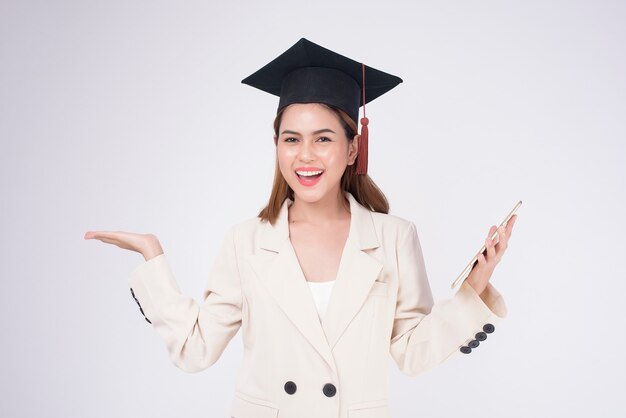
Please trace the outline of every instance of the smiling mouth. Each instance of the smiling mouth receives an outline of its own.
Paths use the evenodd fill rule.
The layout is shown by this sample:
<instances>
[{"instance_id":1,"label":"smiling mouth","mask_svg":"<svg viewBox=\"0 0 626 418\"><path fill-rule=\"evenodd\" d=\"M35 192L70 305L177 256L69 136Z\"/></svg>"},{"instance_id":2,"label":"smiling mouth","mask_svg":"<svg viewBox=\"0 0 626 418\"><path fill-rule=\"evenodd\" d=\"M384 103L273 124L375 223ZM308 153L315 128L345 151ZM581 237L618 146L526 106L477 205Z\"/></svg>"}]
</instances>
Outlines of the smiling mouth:
<instances>
[{"instance_id":1,"label":"smiling mouth","mask_svg":"<svg viewBox=\"0 0 626 418\"><path fill-rule=\"evenodd\" d=\"M311 180L318 179L324 172L324 170L310 170L312 171L300 172L303 173L307 173L306 175L298 173L297 171L295 172L299 179L305 180ZM312 175L308 173L317 173Z\"/></svg>"},{"instance_id":2,"label":"smiling mouth","mask_svg":"<svg viewBox=\"0 0 626 418\"><path fill-rule=\"evenodd\" d=\"M323 173L322 171L321 173L313 175L301 175L297 173L296 174L300 179L305 180L311 180L319 178Z\"/></svg>"}]
</instances>

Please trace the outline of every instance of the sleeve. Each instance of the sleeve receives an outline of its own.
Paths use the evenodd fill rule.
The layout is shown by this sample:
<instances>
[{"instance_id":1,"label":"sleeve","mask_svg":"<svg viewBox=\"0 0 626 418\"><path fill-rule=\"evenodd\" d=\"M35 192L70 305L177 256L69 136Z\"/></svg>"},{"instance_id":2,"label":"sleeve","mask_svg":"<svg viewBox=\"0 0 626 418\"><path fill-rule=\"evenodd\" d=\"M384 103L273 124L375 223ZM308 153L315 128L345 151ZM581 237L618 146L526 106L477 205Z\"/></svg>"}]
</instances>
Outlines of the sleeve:
<instances>
[{"instance_id":1,"label":"sleeve","mask_svg":"<svg viewBox=\"0 0 626 418\"><path fill-rule=\"evenodd\" d=\"M415 225L410 222L398 245L397 257L399 281L398 294L390 346L390 353L401 371L406 375L413 376L430 369L457 353L461 352L467 354L484 342L507 313L503 299L496 289L490 283L480 297L467 282L463 282L460 288L452 298L434 304L422 252Z\"/></svg>"},{"instance_id":2,"label":"sleeve","mask_svg":"<svg viewBox=\"0 0 626 418\"><path fill-rule=\"evenodd\" d=\"M203 293L204 304L200 306L193 298L185 296L181 293L164 254L158 256L146 261L134 269L129 278L131 292L146 319L156 330L165 343L171 359L176 366L187 372L197 372L209 367L217 361L230 341L238 331L241 325L242 294L234 238L234 227L231 227L222 243L216 259L210 271L207 285Z\"/></svg>"}]
</instances>

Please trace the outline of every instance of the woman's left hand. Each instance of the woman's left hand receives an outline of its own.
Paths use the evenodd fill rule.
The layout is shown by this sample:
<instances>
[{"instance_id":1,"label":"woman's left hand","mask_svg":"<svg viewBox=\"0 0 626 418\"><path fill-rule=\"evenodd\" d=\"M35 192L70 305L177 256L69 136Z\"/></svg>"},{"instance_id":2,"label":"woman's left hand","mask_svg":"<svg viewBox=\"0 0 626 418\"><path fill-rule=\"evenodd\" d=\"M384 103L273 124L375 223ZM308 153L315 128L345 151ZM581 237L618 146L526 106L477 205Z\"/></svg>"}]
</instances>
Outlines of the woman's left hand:
<instances>
[{"instance_id":1,"label":"woman's left hand","mask_svg":"<svg viewBox=\"0 0 626 418\"><path fill-rule=\"evenodd\" d=\"M484 253L480 253L477 258L477 264L475 264L466 280L471 287L480 295L485 289L496 266L500 261L506 249L517 215L513 215L504 227L502 226L498 228L498 233L495 244L490 238L496 230L496 226L492 224L485 242L486 252L486 258Z\"/></svg>"}]
</instances>

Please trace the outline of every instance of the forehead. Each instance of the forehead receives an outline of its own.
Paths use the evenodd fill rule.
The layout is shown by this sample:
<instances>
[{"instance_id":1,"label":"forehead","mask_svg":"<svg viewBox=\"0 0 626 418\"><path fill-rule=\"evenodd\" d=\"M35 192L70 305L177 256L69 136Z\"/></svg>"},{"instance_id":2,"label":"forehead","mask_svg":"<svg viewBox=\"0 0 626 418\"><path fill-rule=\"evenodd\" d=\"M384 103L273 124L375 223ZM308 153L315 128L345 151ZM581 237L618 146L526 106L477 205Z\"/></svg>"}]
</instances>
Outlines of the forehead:
<instances>
[{"instance_id":1,"label":"forehead","mask_svg":"<svg viewBox=\"0 0 626 418\"><path fill-rule=\"evenodd\" d=\"M289 125L293 125L316 126L321 124L328 125L324 127L336 126L334 127L340 126L340 122L337 115L333 111L318 103L300 103L296 104L291 104L284 109L281 121L281 126Z\"/></svg>"}]
</instances>

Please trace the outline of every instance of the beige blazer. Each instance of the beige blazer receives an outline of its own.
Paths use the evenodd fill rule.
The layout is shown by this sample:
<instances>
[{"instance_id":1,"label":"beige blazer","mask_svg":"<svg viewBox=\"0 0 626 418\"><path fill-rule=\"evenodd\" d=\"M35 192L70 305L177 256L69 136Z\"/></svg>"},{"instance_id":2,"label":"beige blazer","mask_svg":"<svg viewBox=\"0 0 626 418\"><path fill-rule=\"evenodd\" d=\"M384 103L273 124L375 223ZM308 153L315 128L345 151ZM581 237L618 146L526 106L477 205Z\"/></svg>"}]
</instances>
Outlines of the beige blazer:
<instances>
[{"instance_id":1,"label":"beige blazer","mask_svg":"<svg viewBox=\"0 0 626 418\"><path fill-rule=\"evenodd\" d=\"M209 275L202 305L181 293L164 254L140 264L130 275L131 291L146 318L162 338L175 365L187 372L199 372L216 362L231 339L241 327L244 351L229 415L239 418L389 418L389 362L390 356L404 374L413 376L437 365L455 354L489 342L486 338L507 313L501 296L490 283L482 298L465 282L451 299L434 304L415 224L397 216L368 211L348 192L351 214L350 230L325 316L320 320L310 291L289 238L288 211L291 199L284 201L275 227L253 218L232 226L227 233Z\"/></svg>"}]
</instances>

